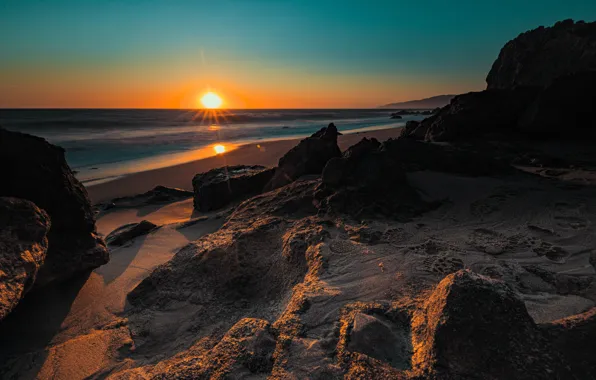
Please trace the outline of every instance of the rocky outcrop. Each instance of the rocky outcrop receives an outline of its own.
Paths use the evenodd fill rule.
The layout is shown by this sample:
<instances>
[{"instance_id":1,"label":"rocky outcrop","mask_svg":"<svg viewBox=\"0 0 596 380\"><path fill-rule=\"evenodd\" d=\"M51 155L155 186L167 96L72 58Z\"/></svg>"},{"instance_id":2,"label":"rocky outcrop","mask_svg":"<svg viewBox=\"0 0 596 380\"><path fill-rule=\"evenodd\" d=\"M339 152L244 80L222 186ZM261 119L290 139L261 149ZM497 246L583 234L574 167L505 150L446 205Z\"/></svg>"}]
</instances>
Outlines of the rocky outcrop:
<instances>
[{"instance_id":1,"label":"rocky outcrop","mask_svg":"<svg viewBox=\"0 0 596 380\"><path fill-rule=\"evenodd\" d=\"M266 320L251 318L244 318L235 324L211 350L205 350L203 342L199 342L196 346L162 363L154 368L136 369L119 373L116 379L137 378L186 379L233 379L256 378L264 377L271 372L273 364L273 355L276 343L270 324Z\"/></svg>"},{"instance_id":2,"label":"rocky outcrop","mask_svg":"<svg viewBox=\"0 0 596 380\"><path fill-rule=\"evenodd\" d=\"M106 242L110 245L117 246L121 246L127 243L140 236L145 235L158 228L158 226L144 219L142 222L136 223L127 224L120 227L108 234L106 238Z\"/></svg>"},{"instance_id":3,"label":"rocky outcrop","mask_svg":"<svg viewBox=\"0 0 596 380\"><path fill-rule=\"evenodd\" d=\"M408 184L403 166L399 160L395 160L390 151L386 149L375 139L365 139L345 151L343 157L330 159L323 171L322 180L323 188L316 194L321 201L321 210L350 214L356 217L378 214L383 215L391 215L397 218L407 219L429 208L421 201L415 190Z\"/></svg>"},{"instance_id":4,"label":"rocky outcrop","mask_svg":"<svg viewBox=\"0 0 596 380\"><path fill-rule=\"evenodd\" d=\"M511 89L521 86L534 86L545 87L551 84L558 77L583 71L596 70L596 22L586 23L580 21L576 23L571 19L556 23L553 27L541 27L521 34L516 38L508 42L502 49L487 77L488 89Z\"/></svg>"},{"instance_id":5,"label":"rocky outcrop","mask_svg":"<svg viewBox=\"0 0 596 380\"><path fill-rule=\"evenodd\" d=\"M505 283L489 279L469 271L461 270L442 280L413 321L413 367L421 376L435 378L479 378L502 379L571 378L571 373L567 365L528 314L524 304Z\"/></svg>"},{"instance_id":6,"label":"rocky outcrop","mask_svg":"<svg viewBox=\"0 0 596 380\"><path fill-rule=\"evenodd\" d=\"M402 138L431 141L453 141L487 139L494 140L516 140L522 139L536 140L554 138L577 140L594 137L596 96L596 23L575 23L570 19L548 28L542 27L522 34L505 45L487 77L488 89L481 92L474 92L454 97L450 104L420 123L407 125L402 132Z\"/></svg>"},{"instance_id":7,"label":"rocky outcrop","mask_svg":"<svg viewBox=\"0 0 596 380\"><path fill-rule=\"evenodd\" d=\"M312 174L321 174L327 162L332 158L341 156L341 151L337 144L337 138L340 134L335 126L332 122L328 127L323 128L311 136L303 140L295 147L288 152L280 159L274 175L265 188L266 192L267 191L281 187L297 179L302 176Z\"/></svg>"},{"instance_id":8,"label":"rocky outcrop","mask_svg":"<svg viewBox=\"0 0 596 380\"><path fill-rule=\"evenodd\" d=\"M406 127L402 133L403 137L419 140L434 141L447 141L468 140L482 137L505 138L511 139L517 129L518 121L523 113L535 98L538 92L534 87L514 90L494 90L474 92L454 97L449 106L442 109L436 114L417 124L412 123Z\"/></svg>"},{"instance_id":9,"label":"rocky outcrop","mask_svg":"<svg viewBox=\"0 0 596 380\"><path fill-rule=\"evenodd\" d=\"M241 200L260 193L273 176L274 169L270 169L257 165L251 166L240 165L213 169L205 173L197 174L192 181L194 192L194 205L195 209L205 212L221 208L234 201Z\"/></svg>"},{"instance_id":10,"label":"rocky outcrop","mask_svg":"<svg viewBox=\"0 0 596 380\"><path fill-rule=\"evenodd\" d=\"M539 94L537 98L527 109L520 119L519 126L522 132L535 136L556 137L563 139L579 139L596 137L596 68L594 71L582 72L560 77Z\"/></svg>"},{"instance_id":11,"label":"rocky outcrop","mask_svg":"<svg viewBox=\"0 0 596 380\"><path fill-rule=\"evenodd\" d=\"M45 260L48 244L46 236L50 226L50 219L46 213L31 202L16 198L0 197L0 321L6 316L32 287L36 279L39 269Z\"/></svg>"},{"instance_id":12,"label":"rocky outcrop","mask_svg":"<svg viewBox=\"0 0 596 380\"><path fill-rule=\"evenodd\" d=\"M49 247L45 263L39 272L35 285L40 286L50 282L64 280L77 273L95 268L109 261L109 253L103 241L96 233L95 220L85 188L74 176L65 159L63 149L48 143L44 139L25 134L0 129L0 192L0 196L18 197L29 200L48 213L52 222L52 227L48 235Z\"/></svg>"},{"instance_id":13,"label":"rocky outcrop","mask_svg":"<svg viewBox=\"0 0 596 380\"><path fill-rule=\"evenodd\" d=\"M175 188L171 188L163 186L157 186L151 190L141 194L130 196L115 198L110 201L97 204L94 207L99 211L104 211L116 208L125 208L140 207L148 205L154 205L174 202L192 197L194 193L186 190Z\"/></svg>"}]
</instances>

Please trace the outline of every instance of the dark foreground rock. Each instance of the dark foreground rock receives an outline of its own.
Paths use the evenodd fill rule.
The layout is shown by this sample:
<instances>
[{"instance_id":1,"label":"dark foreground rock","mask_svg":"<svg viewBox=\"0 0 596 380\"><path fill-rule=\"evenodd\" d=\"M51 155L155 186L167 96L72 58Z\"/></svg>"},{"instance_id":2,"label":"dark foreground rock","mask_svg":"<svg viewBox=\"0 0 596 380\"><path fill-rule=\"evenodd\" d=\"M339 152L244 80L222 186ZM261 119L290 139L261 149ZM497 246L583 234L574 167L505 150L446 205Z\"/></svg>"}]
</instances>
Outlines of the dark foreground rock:
<instances>
[{"instance_id":1,"label":"dark foreground rock","mask_svg":"<svg viewBox=\"0 0 596 380\"><path fill-rule=\"evenodd\" d=\"M571 373L567 364L553 347L545 335L536 325L528 314L524 304L506 284L466 271L462 270L446 277L437 287L413 321L413 343L414 347L413 366L422 376L434 378L540 379L545 378L571 378Z\"/></svg>"},{"instance_id":2,"label":"dark foreground rock","mask_svg":"<svg viewBox=\"0 0 596 380\"><path fill-rule=\"evenodd\" d=\"M551 84L554 79L566 75L589 70L596 70L596 23L573 22L573 20L566 20L557 23L551 27L541 27L521 34L516 38L508 42L502 49L486 79L489 89L510 89L521 86L536 86L545 87Z\"/></svg>"},{"instance_id":3,"label":"dark foreground rock","mask_svg":"<svg viewBox=\"0 0 596 380\"><path fill-rule=\"evenodd\" d=\"M424 120L420 123L407 125L403 136L419 140L436 141L447 141L468 140L480 137L505 138L512 138L511 134L516 132L519 118L537 96L538 90L534 88L525 88L513 90L494 90L470 93L454 97L449 105L442 109L436 114Z\"/></svg>"},{"instance_id":4,"label":"dark foreground rock","mask_svg":"<svg viewBox=\"0 0 596 380\"><path fill-rule=\"evenodd\" d=\"M332 158L341 156L341 151L337 144L337 138L340 134L335 126L332 122L328 127L323 128L308 138L304 139L281 158L273 176L265 188L266 191L282 187L304 175L321 174L327 162Z\"/></svg>"},{"instance_id":5,"label":"dark foreground rock","mask_svg":"<svg viewBox=\"0 0 596 380\"><path fill-rule=\"evenodd\" d=\"M535 101L529 106L518 122L521 131L532 136L556 138L567 140L593 139L596 135L596 67L594 71L582 72L564 76L557 79L543 91L539 94Z\"/></svg>"},{"instance_id":6,"label":"dark foreground rock","mask_svg":"<svg viewBox=\"0 0 596 380\"><path fill-rule=\"evenodd\" d=\"M146 220L144 220L138 223L133 223L124 225L111 232L106 238L106 242L110 245L117 246L121 246L131 241L137 237L145 235L158 228L158 226Z\"/></svg>"},{"instance_id":7,"label":"dark foreground rock","mask_svg":"<svg viewBox=\"0 0 596 380\"><path fill-rule=\"evenodd\" d=\"M106 211L115 208L130 208L151 205L156 205L174 202L186 199L191 197L195 194L191 191L175 188L171 188L163 186L157 186L151 190L141 194L130 196L115 198L110 201L97 204L94 207L99 211Z\"/></svg>"},{"instance_id":8,"label":"dark foreground rock","mask_svg":"<svg viewBox=\"0 0 596 380\"><path fill-rule=\"evenodd\" d=\"M43 139L29 135L0 129L0 196L11 196L29 200L48 213L53 224L48 236L49 247L45 263L39 272L35 285L41 286L55 280L64 280L77 273L95 268L109 261L109 253L103 241L96 233L95 219L86 190L74 176L65 159L63 149L48 143Z\"/></svg>"},{"instance_id":9,"label":"dark foreground rock","mask_svg":"<svg viewBox=\"0 0 596 380\"><path fill-rule=\"evenodd\" d=\"M197 174L192 181L194 192L194 205L195 209L205 212L221 208L232 202L260 193L272 177L275 170L256 165L252 166L239 165L214 169L205 173Z\"/></svg>"},{"instance_id":10,"label":"dark foreground rock","mask_svg":"<svg viewBox=\"0 0 596 380\"><path fill-rule=\"evenodd\" d=\"M6 316L32 287L36 279L39 269L45 261L48 244L46 236L50 226L50 219L46 213L31 202L16 198L0 197L0 321Z\"/></svg>"}]
</instances>

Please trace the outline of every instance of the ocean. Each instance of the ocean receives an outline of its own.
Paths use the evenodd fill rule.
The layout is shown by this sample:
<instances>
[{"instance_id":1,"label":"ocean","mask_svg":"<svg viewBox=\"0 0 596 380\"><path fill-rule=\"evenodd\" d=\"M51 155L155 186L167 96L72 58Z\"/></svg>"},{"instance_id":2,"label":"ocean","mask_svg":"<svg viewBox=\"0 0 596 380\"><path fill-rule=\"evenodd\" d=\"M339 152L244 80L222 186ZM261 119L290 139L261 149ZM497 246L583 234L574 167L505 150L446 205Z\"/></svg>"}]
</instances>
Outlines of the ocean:
<instances>
[{"instance_id":1,"label":"ocean","mask_svg":"<svg viewBox=\"0 0 596 380\"><path fill-rule=\"evenodd\" d=\"M404 126L407 120L421 120L421 116L406 116L400 120L390 119L391 110L380 109L252 110L229 110L207 111L188 110L104 109L0 109L0 125L7 129L40 136L65 149L67 161L81 181L87 185L108 181L133 172L174 165L214 155L213 146L221 144L229 149L246 143L304 137L333 122L343 134L363 131Z\"/></svg>"}]
</instances>

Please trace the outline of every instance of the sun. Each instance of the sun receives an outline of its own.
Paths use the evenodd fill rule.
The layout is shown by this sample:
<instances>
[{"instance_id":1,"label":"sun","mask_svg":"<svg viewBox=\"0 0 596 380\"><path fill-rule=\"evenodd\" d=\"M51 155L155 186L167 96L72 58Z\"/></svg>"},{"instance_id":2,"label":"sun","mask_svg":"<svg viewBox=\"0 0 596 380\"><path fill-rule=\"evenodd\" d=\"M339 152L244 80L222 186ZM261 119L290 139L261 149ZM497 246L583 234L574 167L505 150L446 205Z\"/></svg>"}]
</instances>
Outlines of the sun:
<instances>
[{"instance_id":1,"label":"sun","mask_svg":"<svg viewBox=\"0 0 596 380\"><path fill-rule=\"evenodd\" d=\"M202 104L205 108L211 109L215 109L220 107L221 106L223 102L220 96L213 92L208 92L202 96L200 100Z\"/></svg>"},{"instance_id":2,"label":"sun","mask_svg":"<svg viewBox=\"0 0 596 380\"><path fill-rule=\"evenodd\" d=\"M213 148L216 154L220 154L225 153L226 149L224 145L217 144L219 145L215 145Z\"/></svg>"}]
</instances>

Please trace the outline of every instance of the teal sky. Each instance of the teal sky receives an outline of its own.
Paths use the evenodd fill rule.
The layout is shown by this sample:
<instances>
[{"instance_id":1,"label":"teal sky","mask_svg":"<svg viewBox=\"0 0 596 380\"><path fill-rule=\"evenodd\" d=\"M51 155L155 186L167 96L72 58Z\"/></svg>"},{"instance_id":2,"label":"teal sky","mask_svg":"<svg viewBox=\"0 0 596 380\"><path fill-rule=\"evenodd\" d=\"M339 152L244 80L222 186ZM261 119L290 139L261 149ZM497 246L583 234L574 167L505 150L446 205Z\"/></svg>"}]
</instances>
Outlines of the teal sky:
<instances>
[{"instance_id":1,"label":"teal sky","mask_svg":"<svg viewBox=\"0 0 596 380\"><path fill-rule=\"evenodd\" d=\"M508 1L412 1L244 0L182 1L116 1L54 0L50 1L0 0L0 107L191 107L196 96L209 89L219 91L229 107L371 107L379 104L447 93L458 93L485 88L485 76L503 44L525 30L569 18L590 21L596 20L596 1L578 0Z\"/></svg>"}]
</instances>

